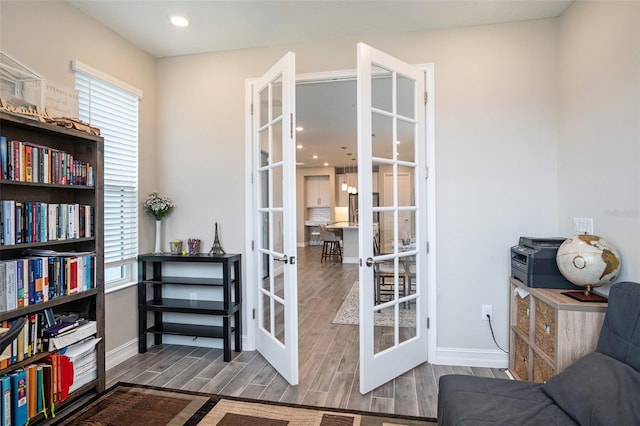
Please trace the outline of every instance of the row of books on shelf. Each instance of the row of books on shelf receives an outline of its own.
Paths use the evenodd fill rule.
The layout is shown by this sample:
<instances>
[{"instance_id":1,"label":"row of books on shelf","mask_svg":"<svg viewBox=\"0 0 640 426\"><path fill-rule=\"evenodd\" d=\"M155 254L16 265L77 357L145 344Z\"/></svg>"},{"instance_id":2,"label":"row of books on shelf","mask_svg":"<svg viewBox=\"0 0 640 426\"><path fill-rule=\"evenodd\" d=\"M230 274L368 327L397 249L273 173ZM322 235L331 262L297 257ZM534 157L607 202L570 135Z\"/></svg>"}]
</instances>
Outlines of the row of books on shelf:
<instances>
[{"instance_id":1,"label":"row of books on shelf","mask_svg":"<svg viewBox=\"0 0 640 426\"><path fill-rule=\"evenodd\" d=\"M24 202L12 200L1 200L0 207L0 245L10 245L26 243L36 243L90 237L94 235L94 216L93 207L89 205L48 203L40 202Z\"/></svg>"},{"instance_id":2,"label":"row of books on shelf","mask_svg":"<svg viewBox=\"0 0 640 426\"><path fill-rule=\"evenodd\" d=\"M0 391L2 395L0 399L1 411L0 426L6 426L10 425L21 426L28 424L31 419L41 414L46 418L55 418L55 405L65 401L70 393L89 383L97 377L97 357L95 345L99 342L100 338L91 338L67 348L64 352L50 354L40 363L32 364L4 375L0 376Z\"/></svg>"},{"instance_id":3,"label":"row of books on shelf","mask_svg":"<svg viewBox=\"0 0 640 426\"><path fill-rule=\"evenodd\" d=\"M16 337L11 343L0 355L0 371L42 353L62 350L67 347L95 335L97 331L97 325L96 321L81 319L51 323L52 314L48 317L45 311L26 316L24 324ZM0 333L11 330L13 327L20 326L18 319L1 321Z\"/></svg>"},{"instance_id":4,"label":"row of books on shelf","mask_svg":"<svg viewBox=\"0 0 640 426\"><path fill-rule=\"evenodd\" d=\"M45 256L38 256L0 261L0 312L9 311L44 302L57 297L71 295L95 288L96 280L95 253L86 253L75 255Z\"/></svg>"},{"instance_id":5,"label":"row of books on shelf","mask_svg":"<svg viewBox=\"0 0 640 426\"><path fill-rule=\"evenodd\" d=\"M75 185L94 186L94 170L92 164L73 157L70 153L33 143L7 139L5 136L0 136L0 179L27 182L68 185Z\"/></svg>"}]
</instances>

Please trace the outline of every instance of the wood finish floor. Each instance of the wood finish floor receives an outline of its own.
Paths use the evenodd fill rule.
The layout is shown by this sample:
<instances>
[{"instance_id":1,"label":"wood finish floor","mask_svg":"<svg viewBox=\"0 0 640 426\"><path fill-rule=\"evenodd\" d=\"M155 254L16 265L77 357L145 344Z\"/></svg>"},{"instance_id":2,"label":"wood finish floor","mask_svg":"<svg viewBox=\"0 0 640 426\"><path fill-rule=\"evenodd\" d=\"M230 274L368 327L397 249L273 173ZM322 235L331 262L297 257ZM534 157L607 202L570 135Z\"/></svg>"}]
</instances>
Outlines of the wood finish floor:
<instances>
[{"instance_id":1,"label":"wood finish floor","mask_svg":"<svg viewBox=\"0 0 640 426\"><path fill-rule=\"evenodd\" d=\"M151 347L147 353L137 355L107 371L107 387L119 381L274 401L419 416L437 417L437 384L440 376L452 373L507 378L507 374L497 369L443 366L425 363L365 395L359 394L359 357L358 326L331 324L332 320L354 281L358 280L358 269L356 265L328 262L320 263L321 246L298 248L299 338L299 364L300 384L292 388L257 351L232 352L234 357L231 362L223 362L222 349L214 349L175 345L162 345Z\"/></svg>"}]
</instances>

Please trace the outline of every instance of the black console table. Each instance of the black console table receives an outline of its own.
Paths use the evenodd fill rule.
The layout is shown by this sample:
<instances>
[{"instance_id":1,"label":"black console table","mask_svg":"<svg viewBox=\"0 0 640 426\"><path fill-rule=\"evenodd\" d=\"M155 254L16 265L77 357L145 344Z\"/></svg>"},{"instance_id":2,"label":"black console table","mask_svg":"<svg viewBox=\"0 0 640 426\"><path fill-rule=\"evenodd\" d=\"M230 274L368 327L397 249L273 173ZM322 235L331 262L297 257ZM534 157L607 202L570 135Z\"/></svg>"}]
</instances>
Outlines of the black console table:
<instances>
[{"instance_id":1,"label":"black console table","mask_svg":"<svg viewBox=\"0 0 640 426\"><path fill-rule=\"evenodd\" d=\"M139 344L139 353L147 352L147 333L154 333L154 345L162 344L162 335L180 335L223 339L224 361L231 361L231 334L235 335L234 350L241 353L241 254L214 255L200 254L187 256L166 254L143 254L138 257L139 266L138 270ZM163 275L162 265L169 262L184 263L216 263L222 265L222 278L204 277L179 277ZM197 300L170 298L163 297L162 290L165 285L197 287L202 286L223 287L223 300ZM162 317L165 312L198 314L218 316L222 317L223 326L213 326L164 322ZM148 312L154 312L154 325L148 326ZM152 286L153 298L147 299L147 287ZM148 276L148 266L152 267L152 275Z\"/></svg>"}]
</instances>

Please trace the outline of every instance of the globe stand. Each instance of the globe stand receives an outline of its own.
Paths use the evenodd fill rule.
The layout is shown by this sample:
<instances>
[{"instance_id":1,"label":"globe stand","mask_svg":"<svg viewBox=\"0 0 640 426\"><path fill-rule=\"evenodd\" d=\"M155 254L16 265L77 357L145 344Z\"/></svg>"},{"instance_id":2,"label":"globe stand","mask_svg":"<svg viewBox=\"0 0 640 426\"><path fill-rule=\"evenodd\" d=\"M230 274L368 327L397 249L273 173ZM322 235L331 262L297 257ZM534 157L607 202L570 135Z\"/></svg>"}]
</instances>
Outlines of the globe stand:
<instances>
[{"instance_id":1,"label":"globe stand","mask_svg":"<svg viewBox=\"0 0 640 426\"><path fill-rule=\"evenodd\" d=\"M573 291L563 292L561 293L581 302L603 303L607 302L608 299L605 297L592 292L592 285L587 285L584 291Z\"/></svg>"}]
</instances>

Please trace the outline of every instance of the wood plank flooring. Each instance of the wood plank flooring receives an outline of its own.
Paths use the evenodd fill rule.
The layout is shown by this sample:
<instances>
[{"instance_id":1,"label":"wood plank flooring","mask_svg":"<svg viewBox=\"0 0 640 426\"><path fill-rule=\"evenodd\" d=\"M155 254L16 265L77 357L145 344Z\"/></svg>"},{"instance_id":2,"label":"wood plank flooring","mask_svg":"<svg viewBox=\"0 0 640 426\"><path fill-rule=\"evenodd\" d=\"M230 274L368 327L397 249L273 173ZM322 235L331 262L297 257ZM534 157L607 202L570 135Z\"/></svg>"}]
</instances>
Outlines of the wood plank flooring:
<instances>
[{"instance_id":1,"label":"wood plank flooring","mask_svg":"<svg viewBox=\"0 0 640 426\"><path fill-rule=\"evenodd\" d=\"M320 263L321 246L298 248L299 338L299 368L300 384L292 388L257 351L232 352L234 357L231 362L224 362L222 350L178 345L162 345L151 347L147 353L137 355L107 371L107 387L119 381L274 401L419 416L437 417L437 384L440 376L452 373L507 378L507 374L497 369L445 366L425 363L367 394L363 395L359 392L359 358L358 327L353 325L338 325L331 322L353 283L358 279L358 269L356 265L327 262Z\"/></svg>"}]
</instances>

